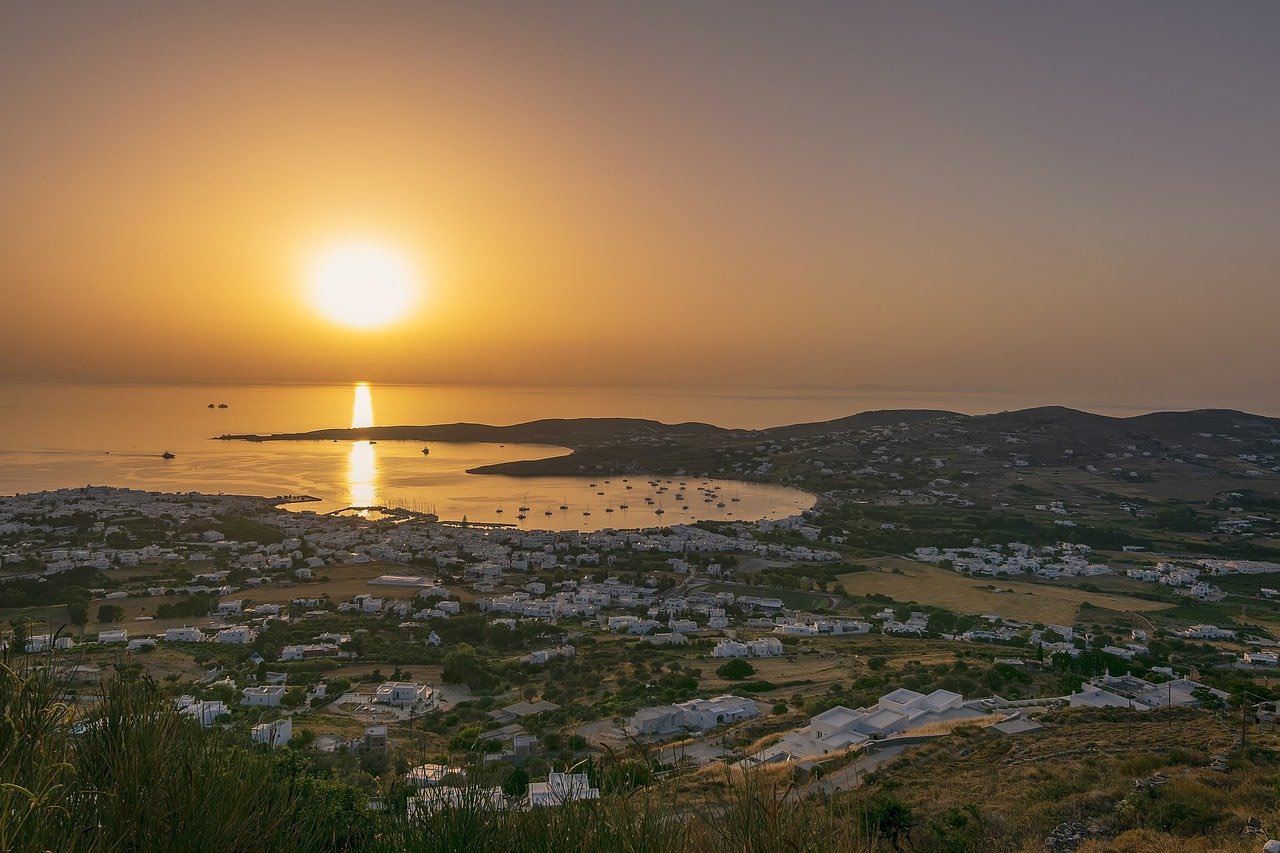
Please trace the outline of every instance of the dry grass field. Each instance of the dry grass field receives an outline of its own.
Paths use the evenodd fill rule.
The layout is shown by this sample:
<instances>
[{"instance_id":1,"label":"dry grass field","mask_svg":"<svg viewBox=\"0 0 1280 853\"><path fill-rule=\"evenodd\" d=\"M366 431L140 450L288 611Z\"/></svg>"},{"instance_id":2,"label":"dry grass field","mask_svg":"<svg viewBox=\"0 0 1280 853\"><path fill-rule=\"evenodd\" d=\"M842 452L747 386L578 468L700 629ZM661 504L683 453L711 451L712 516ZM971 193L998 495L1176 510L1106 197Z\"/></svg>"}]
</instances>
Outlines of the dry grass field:
<instances>
[{"instance_id":1,"label":"dry grass field","mask_svg":"<svg viewBox=\"0 0 1280 853\"><path fill-rule=\"evenodd\" d=\"M858 562L871 570L843 575L839 580L853 599L868 593L886 595L902 603L912 602L945 608L963 614L999 613L1003 617L1030 622L1073 624L1081 604L1086 603L1121 612L1133 611L1144 612L1169 608L1169 604L1138 599L1112 593L1096 593L1066 586L1006 579L970 578L952 571L902 558L872 558Z\"/></svg>"},{"instance_id":2,"label":"dry grass field","mask_svg":"<svg viewBox=\"0 0 1280 853\"><path fill-rule=\"evenodd\" d=\"M419 591L414 586L372 585L368 582L382 575L424 575L423 571L396 564L379 562L326 567L316 573L329 580L298 581L285 586L267 586L245 588L223 599L242 599L256 603L287 603L296 598L319 598L326 597L335 602L347 601L357 594L366 593L378 597L412 599Z\"/></svg>"},{"instance_id":3,"label":"dry grass field","mask_svg":"<svg viewBox=\"0 0 1280 853\"><path fill-rule=\"evenodd\" d=\"M1178 710L1144 715L1086 711L1052 715L1043 732L1009 739L989 730L949 738L909 751L880 770L874 789L888 781L894 795L911 803L925 818L934 819L948 810L974 807L987 829L988 849L1044 850L1041 840L1061 820L1097 821L1114 840L1092 842L1080 851L1129 850L1245 851L1261 849L1261 841L1240 834L1246 818L1259 817L1269 826L1277 816L1273 785L1273 766L1266 756L1234 758L1230 772L1217 772L1207 766L1213 757L1224 753L1233 746L1233 720L1206 713ZM1158 771L1165 774L1169 783L1147 795L1135 789L1134 782ZM1276 738L1257 733L1254 738L1274 749Z\"/></svg>"}]
</instances>

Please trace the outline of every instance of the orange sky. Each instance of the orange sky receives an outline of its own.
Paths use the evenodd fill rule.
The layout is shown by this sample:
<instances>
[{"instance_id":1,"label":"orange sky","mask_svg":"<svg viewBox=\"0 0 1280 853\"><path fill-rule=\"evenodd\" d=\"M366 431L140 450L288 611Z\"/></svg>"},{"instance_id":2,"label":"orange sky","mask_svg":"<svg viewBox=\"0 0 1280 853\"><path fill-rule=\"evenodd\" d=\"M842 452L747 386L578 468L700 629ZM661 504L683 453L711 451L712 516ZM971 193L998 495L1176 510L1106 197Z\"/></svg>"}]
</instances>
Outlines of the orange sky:
<instances>
[{"instance_id":1,"label":"orange sky","mask_svg":"<svg viewBox=\"0 0 1280 853\"><path fill-rule=\"evenodd\" d=\"M1274 397L1280 205L1280 17L1274 4L1078 4L754 3L546 4L300 3L5 5L0 14L0 289L0 378L560 383L747 387L761 385L989 386L1043 392L1249 403ZM372 334L331 327L304 302L299 277L309 251L352 236L386 242L410 254L430 278L422 310L402 325Z\"/></svg>"}]
</instances>

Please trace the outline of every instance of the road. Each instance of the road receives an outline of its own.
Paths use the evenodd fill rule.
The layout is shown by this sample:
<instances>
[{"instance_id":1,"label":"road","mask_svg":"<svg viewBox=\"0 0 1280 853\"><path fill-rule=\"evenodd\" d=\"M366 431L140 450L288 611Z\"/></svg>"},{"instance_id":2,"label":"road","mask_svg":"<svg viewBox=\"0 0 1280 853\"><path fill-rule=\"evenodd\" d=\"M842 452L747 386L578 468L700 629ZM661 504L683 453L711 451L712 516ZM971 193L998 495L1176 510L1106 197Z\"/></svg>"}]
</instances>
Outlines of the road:
<instances>
[{"instance_id":1,"label":"road","mask_svg":"<svg viewBox=\"0 0 1280 853\"><path fill-rule=\"evenodd\" d=\"M901 754L909 746L903 745L889 747L870 753L863 754L848 765L823 777L796 791L796 795L831 794L837 791L853 789L861 785L867 773L871 772Z\"/></svg>"}]
</instances>

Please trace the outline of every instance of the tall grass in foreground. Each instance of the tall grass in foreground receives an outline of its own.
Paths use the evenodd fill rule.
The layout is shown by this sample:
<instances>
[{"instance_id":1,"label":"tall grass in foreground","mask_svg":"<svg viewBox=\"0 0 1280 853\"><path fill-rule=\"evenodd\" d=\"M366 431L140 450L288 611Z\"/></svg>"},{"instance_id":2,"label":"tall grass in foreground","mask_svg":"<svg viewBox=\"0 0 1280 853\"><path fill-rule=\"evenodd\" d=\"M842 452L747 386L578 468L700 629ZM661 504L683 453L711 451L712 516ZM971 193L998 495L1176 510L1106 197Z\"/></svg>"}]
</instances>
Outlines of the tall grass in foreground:
<instances>
[{"instance_id":1,"label":"tall grass in foreground","mask_svg":"<svg viewBox=\"0 0 1280 853\"><path fill-rule=\"evenodd\" d=\"M621 853L702 853L771 853L775 851L830 851L834 853L868 853L877 849L874 827L867 828L863 814L844 814L829 805L789 798L790 788L762 783L756 774L732 774L725 786L698 803L683 802L659 786L649 786L626 794L531 811L494 809L478 797L464 799L463 805L416 821L398 818L388 822L379 839L380 849L451 852L494 850L528 853L547 851L617 851Z\"/></svg>"},{"instance_id":2,"label":"tall grass in foreground","mask_svg":"<svg viewBox=\"0 0 1280 853\"><path fill-rule=\"evenodd\" d=\"M155 684L144 678L114 679L102 687L88 707L69 705L48 656L0 656L0 851L84 851L88 853L183 851L511 851L616 851L620 853L812 851L872 851L877 844L864 819L825 804L799 801L784 787L767 784L756 774L729 774L695 803L679 799L670 786L650 785L599 800L528 811L491 807L478 796L426 817L409 819L403 810L371 811L359 789L309 772L304 758L292 750L267 751L243 747L177 713Z\"/></svg>"}]
</instances>

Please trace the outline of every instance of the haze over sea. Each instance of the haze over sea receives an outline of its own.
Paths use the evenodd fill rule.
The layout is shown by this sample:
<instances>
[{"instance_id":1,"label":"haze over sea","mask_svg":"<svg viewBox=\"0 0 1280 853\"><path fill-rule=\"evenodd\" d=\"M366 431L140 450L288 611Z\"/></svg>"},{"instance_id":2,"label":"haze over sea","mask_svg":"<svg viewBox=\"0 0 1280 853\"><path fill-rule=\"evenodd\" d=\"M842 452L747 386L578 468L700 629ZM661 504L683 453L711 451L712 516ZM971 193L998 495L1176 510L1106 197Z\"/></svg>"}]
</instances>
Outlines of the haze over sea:
<instances>
[{"instance_id":1,"label":"haze over sea","mask_svg":"<svg viewBox=\"0 0 1280 853\"><path fill-rule=\"evenodd\" d=\"M669 422L702 421L724 426L754 428L835 418L861 411L890 408L934 408L981 413L1057 402L1024 395L990 392L782 389L749 392L647 389L468 386L370 386L372 412L352 412L356 396L352 385L145 385L0 383L0 493L7 494L95 484L156 490L265 495L308 494L321 500L291 507L321 511L384 504L436 510L443 518L514 522L520 505L530 506L525 526L558 529L644 526L702 519L785 517L811 505L810 496L782 487L720 481L726 507L703 502L695 492L682 501L654 493L667 512L661 519L641 502L652 491L638 478L627 491L618 478L564 477L521 478L466 474L467 469L490 463L562 454L564 449L544 446L433 442L428 457L417 442L281 442L264 444L210 440L223 433L297 432L332 427L473 422L503 425L544 418L641 417ZM1124 416L1160 406L1088 405L1093 411Z\"/></svg>"}]
</instances>

